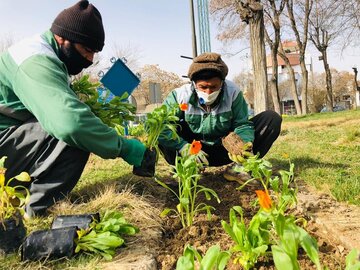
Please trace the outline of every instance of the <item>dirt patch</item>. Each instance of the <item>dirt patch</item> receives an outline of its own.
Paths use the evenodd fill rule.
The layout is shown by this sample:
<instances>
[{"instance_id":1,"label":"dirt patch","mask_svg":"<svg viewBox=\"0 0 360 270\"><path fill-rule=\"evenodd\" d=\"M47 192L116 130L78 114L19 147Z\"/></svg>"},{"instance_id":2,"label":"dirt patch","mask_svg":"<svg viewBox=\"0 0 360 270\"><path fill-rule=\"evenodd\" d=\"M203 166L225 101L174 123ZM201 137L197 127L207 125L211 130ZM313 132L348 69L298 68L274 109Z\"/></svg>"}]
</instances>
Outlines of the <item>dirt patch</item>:
<instances>
[{"instance_id":1,"label":"dirt patch","mask_svg":"<svg viewBox=\"0 0 360 270\"><path fill-rule=\"evenodd\" d=\"M233 182L228 182L222 176L223 168L210 170L202 176L200 183L216 191L221 200L219 204L214 200L207 203L215 207L211 220L207 220L204 214L197 216L192 227L183 228L177 218L171 217L164 218L163 233L156 259L158 269L166 270L175 269L177 260L182 255L184 246L188 244L193 245L204 255L210 246L217 244L224 250L228 249L234 244L223 229L220 222L224 220L228 222L229 209L233 206L239 205L243 208L245 220L249 221L257 211L252 204L256 197L255 188L249 188L240 191L236 189L240 184ZM324 194L313 194L303 183L299 188L298 198L299 202L296 212L296 216L305 218L308 222L306 229L318 241L321 264L331 269L343 269L345 265L345 257L351 248L358 247L360 242L358 238L360 234L359 219L353 220L352 207L342 206ZM300 248L299 253L300 269L315 269L313 264ZM275 269L271 257L257 263L256 269ZM166 207L175 208L177 203L176 198L169 191L165 200ZM242 269L239 265L233 265L231 261L226 269ZM348 232L354 240L350 241L345 236Z\"/></svg>"},{"instance_id":2,"label":"dirt patch","mask_svg":"<svg viewBox=\"0 0 360 270\"><path fill-rule=\"evenodd\" d=\"M337 247L339 252L343 252L345 248L349 250L355 248L360 249L360 209L356 206L338 202L329 195L323 193L319 193L315 190L305 186L302 186L298 196L298 209L300 213L316 224L319 228L317 234L328 239L328 241L332 241Z\"/></svg>"}]
</instances>

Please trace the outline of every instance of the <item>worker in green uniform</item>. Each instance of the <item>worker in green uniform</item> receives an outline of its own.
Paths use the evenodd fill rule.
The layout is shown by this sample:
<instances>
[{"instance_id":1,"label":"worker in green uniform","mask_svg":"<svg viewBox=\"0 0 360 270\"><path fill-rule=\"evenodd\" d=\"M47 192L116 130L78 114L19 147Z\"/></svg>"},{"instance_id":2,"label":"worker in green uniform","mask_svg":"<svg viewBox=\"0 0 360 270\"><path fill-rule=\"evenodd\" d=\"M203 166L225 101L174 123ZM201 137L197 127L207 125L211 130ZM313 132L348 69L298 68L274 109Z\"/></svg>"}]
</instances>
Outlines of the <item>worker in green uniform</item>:
<instances>
[{"instance_id":1,"label":"worker in green uniform","mask_svg":"<svg viewBox=\"0 0 360 270\"><path fill-rule=\"evenodd\" d=\"M228 68L218 53L204 53L194 58L189 68L188 77L192 82L174 90L169 94L163 103L170 107L178 107L176 115L180 118L178 132L181 140L173 140L169 135L170 130L164 131L159 140L159 147L168 163L174 164L176 155L181 155L189 149L189 145L194 139L202 142L202 149L198 157L198 161L207 166L220 166L232 163L231 152L229 157L228 152L222 144L222 138L226 137L230 132L234 132L246 145L252 145L249 150L263 158L279 135L282 121L281 116L273 111L264 111L249 119L248 106L239 87L232 82L226 79ZM244 176L230 166L224 175L228 180L235 180Z\"/></svg>"},{"instance_id":2,"label":"worker in green uniform","mask_svg":"<svg viewBox=\"0 0 360 270\"><path fill-rule=\"evenodd\" d=\"M68 194L74 187L79 179L91 152L105 159L123 158L129 164L139 166L144 156L145 146L136 139L127 139L118 135L114 129L109 127L93 114L88 106L81 102L70 86L70 75L75 75L91 65L95 54L103 49L105 37L101 14L98 9L87 1L83 0L59 13L53 22L50 29L42 34L25 39L10 47L0 55L0 156L7 156L6 163L7 170L6 174L7 180L23 171L29 172L32 180L28 187L30 191L30 201L26 208L26 214L29 216L46 214L48 207Z\"/></svg>"}]
</instances>

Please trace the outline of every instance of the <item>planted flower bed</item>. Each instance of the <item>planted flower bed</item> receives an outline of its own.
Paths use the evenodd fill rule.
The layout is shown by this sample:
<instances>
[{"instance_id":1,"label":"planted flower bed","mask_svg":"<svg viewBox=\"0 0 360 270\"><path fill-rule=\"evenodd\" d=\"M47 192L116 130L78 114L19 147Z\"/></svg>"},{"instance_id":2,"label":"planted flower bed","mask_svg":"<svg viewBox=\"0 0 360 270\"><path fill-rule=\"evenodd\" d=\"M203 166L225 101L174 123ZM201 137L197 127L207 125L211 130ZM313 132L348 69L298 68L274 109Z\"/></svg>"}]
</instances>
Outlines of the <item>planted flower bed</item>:
<instances>
[{"instance_id":1,"label":"planted flower bed","mask_svg":"<svg viewBox=\"0 0 360 270\"><path fill-rule=\"evenodd\" d=\"M213 210L210 219L205 214L194 216L193 222L187 226L175 216L167 218L163 245L157 259L159 269L287 269L359 269L360 265L355 250L349 257L353 256L353 262L349 259L346 267L344 257L349 251L340 254L337 246L325 238L321 238L316 232L319 228L316 224L308 221L304 216L300 216L296 210L297 196L297 189L293 177L293 163L288 171L280 171L277 176L272 176L271 163L254 158L249 158L245 167L252 170L253 175L261 180L262 185L256 188L245 186L241 187L233 182L228 182L222 178L220 171L215 169L205 174L198 183L216 192L221 201L218 205L216 200L208 201L205 196L198 196L198 203L207 203ZM167 203L168 208L176 207L176 196L171 196Z\"/></svg>"}]
</instances>

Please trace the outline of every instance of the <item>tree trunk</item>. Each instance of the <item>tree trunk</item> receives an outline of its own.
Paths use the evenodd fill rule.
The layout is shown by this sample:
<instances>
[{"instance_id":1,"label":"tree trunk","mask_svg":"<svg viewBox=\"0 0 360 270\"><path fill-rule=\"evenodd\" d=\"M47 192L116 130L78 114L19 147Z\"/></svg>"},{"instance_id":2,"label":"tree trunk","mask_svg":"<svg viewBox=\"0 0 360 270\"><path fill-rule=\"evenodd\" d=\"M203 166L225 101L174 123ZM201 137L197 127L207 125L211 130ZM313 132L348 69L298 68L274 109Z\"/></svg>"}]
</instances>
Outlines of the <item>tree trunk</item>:
<instances>
[{"instance_id":1,"label":"tree trunk","mask_svg":"<svg viewBox=\"0 0 360 270\"><path fill-rule=\"evenodd\" d=\"M296 111L297 115L301 115L302 113L301 107L298 96L297 89L295 74L293 69L291 66L289 59L287 58L285 53L282 47L281 42L280 45L279 50L278 52L279 56L283 59L285 63L290 77L291 85L291 93L293 98Z\"/></svg>"},{"instance_id":2,"label":"tree trunk","mask_svg":"<svg viewBox=\"0 0 360 270\"><path fill-rule=\"evenodd\" d=\"M311 10L312 10L313 0L304 0L304 12L302 22L303 20L303 26L302 41L300 35L295 18L293 10L294 8L294 1L287 1L286 4L290 21L291 22L291 26L295 35L297 44L299 46L300 60L300 64L302 75L301 73L302 81L301 92L302 104L301 102L302 108L302 113L303 115L307 114L308 100L307 96L308 94L308 72L306 66L305 59L305 55L308 37L309 25L309 18Z\"/></svg>"},{"instance_id":3,"label":"tree trunk","mask_svg":"<svg viewBox=\"0 0 360 270\"><path fill-rule=\"evenodd\" d=\"M271 50L272 64L272 74L271 78L270 85L271 94L274 106L274 110L280 115L282 114L282 110L281 110L279 94L278 85L278 69L277 52L277 48L273 47Z\"/></svg>"},{"instance_id":4,"label":"tree trunk","mask_svg":"<svg viewBox=\"0 0 360 270\"><path fill-rule=\"evenodd\" d=\"M250 45L251 49L253 70L254 82L254 109L255 115L268 109L267 87L267 81L266 60L266 56L264 38L264 25L263 10L262 10L255 13L253 18L249 21L250 31Z\"/></svg>"},{"instance_id":5,"label":"tree trunk","mask_svg":"<svg viewBox=\"0 0 360 270\"><path fill-rule=\"evenodd\" d=\"M290 77L291 85L291 93L293 97L294 103L296 110L297 115L301 115L302 113L302 111L298 96L297 90L296 79L294 70L291 66L290 63L286 63L287 69Z\"/></svg>"},{"instance_id":6,"label":"tree trunk","mask_svg":"<svg viewBox=\"0 0 360 270\"><path fill-rule=\"evenodd\" d=\"M329 111L333 111L333 101L332 86L332 82L331 73L327 58L327 53L326 49L321 51L323 60L324 67L326 75L326 81L327 99L327 107Z\"/></svg>"},{"instance_id":7,"label":"tree trunk","mask_svg":"<svg viewBox=\"0 0 360 270\"><path fill-rule=\"evenodd\" d=\"M308 72L306 67L305 60L303 59L304 60L300 60L300 64L302 75L301 88L301 92L302 104L301 102L302 108L302 113L303 115L307 114L308 110L307 111L308 97L307 99L308 93ZM300 54L300 58L304 58L304 55L303 53L301 56Z\"/></svg>"}]
</instances>

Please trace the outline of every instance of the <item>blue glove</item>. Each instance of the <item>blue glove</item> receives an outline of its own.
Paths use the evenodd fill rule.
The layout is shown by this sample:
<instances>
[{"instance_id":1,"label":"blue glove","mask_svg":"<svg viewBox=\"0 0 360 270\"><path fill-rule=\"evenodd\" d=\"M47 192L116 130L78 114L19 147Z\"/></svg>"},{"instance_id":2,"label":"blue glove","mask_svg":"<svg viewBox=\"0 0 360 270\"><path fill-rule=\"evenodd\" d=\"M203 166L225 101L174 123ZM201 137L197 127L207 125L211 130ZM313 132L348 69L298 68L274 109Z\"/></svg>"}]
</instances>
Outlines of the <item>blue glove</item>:
<instances>
[{"instance_id":1,"label":"blue glove","mask_svg":"<svg viewBox=\"0 0 360 270\"><path fill-rule=\"evenodd\" d=\"M131 165L140 166L142 162L146 148L145 145L138 140L136 139L127 139L123 138L121 151L119 156L123 158L125 161Z\"/></svg>"}]
</instances>

